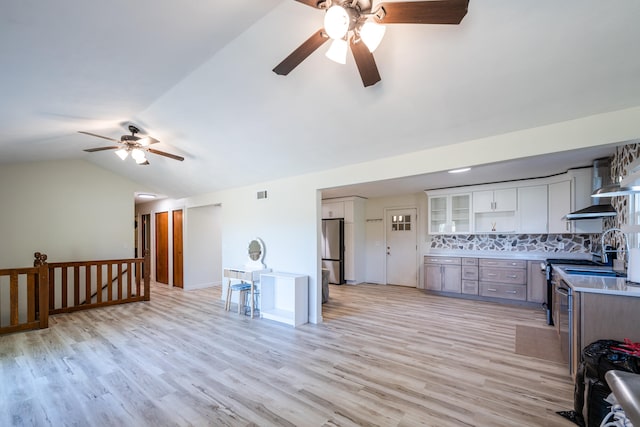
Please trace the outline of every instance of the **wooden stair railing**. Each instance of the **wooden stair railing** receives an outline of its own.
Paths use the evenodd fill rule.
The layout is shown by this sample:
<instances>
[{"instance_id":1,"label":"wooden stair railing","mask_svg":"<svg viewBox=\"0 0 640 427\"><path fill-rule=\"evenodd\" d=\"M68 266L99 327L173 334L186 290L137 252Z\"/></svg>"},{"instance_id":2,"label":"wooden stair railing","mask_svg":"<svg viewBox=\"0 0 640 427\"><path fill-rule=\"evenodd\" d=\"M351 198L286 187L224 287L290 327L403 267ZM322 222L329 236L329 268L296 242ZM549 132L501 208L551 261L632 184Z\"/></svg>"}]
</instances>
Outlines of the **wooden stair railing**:
<instances>
[{"instance_id":1,"label":"wooden stair railing","mask_svg":"<svg viewBox=\"0 0 640 427\"><path fill-rule=\"evenodd\" d=\"M0 308L0 334L12 333L26 330L48 328L48 304L48 275L49 271L45 261L38 263L34 262L34 267L26 268L0 269L0 295L9 295L9 314L8 319L3 319ZM21 315L20 310L21 303L26 301L26 313Z\"/></svg>"},{"instance_id":2,"label":"wooden stair railing","mask_svg":"<svg viewBox=\"0 0 640 427\"><path fill-rule=\"evenodd\" d=\"M150 300L150 285L149 250L143 258L57 263L46 263L47 255L35 252L34 268L22 268L0 269L0 335L15 332L48 327L48 315L124 303ZM8 307L4 301L8 300Z\"/></svg>"},{"instance_id":3,"label":"wooden stair railing","mask_svg":"<svg viewBox=\"0 0 640 427\"><path fill-rule=\"evenodd\" d=\"M49 314L55 314L138 301L148 301L150 297L150 285L149 268L143 268L143 264L149 265L149 256L148 251L143 258L53 263L49 263Z\"/></svg>"}]
</instances>

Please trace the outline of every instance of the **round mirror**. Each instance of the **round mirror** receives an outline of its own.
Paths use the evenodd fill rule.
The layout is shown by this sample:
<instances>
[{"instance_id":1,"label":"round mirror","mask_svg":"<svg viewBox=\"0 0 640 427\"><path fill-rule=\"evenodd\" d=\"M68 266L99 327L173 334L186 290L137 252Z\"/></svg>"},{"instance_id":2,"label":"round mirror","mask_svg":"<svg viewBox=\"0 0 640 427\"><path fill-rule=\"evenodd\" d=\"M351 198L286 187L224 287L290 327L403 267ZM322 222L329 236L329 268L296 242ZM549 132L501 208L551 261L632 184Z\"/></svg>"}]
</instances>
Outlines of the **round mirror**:
<instances>
[{"instance_id":1,"label":"round mirror","mask_svg":"<svg viewBox=\"0 0 640 427\"><path fill-rule=\"evenodd\" d=\"M263 241L259 238L255 238L249 242L247 249L249 260L246 265L247 268L254 269L264 269L265 267L263 261L265 253L265 249Z\"/></svg>"}]
</instances>

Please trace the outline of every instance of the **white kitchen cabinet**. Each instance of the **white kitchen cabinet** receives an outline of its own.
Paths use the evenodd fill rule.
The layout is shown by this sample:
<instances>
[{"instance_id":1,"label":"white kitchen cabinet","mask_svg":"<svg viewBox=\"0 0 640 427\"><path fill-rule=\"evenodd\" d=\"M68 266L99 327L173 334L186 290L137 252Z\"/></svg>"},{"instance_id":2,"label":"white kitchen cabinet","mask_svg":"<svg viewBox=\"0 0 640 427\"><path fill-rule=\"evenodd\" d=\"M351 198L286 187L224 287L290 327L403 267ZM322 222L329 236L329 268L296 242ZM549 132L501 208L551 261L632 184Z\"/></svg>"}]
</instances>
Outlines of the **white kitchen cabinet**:
<instances>
[{"instance_id":1,"label":"white kitchen cabinet","mask_svg":"<svg viewBox=\"0 0 640 427\"><path fill-rule=\"evenodd\" d=\"M343 201L337 202L322 202L322 219L345 218L345 205Z\"/></svg>"},{"instance_id":2,"label":"white kitchen cabinet","mask_svg":"<svg viewBox=\"0 0 640 427\"><path fill-rule=\"evenodd\" d=\"M572 223L564 218L566 214L571 212L571 181L569 180L548 184L548 233L553 234L572 233Z\"/></svg>"},{"instance_id":3,"label":"white kitchen cabinet","mask_svg":"<svg viewBox=\"0 0 640 427\"><path fill-rule=\"evenodd\" d=\"M536 185L538 186L520 187L517 189L518 201L518 223L517 231L520 233L547 233L548 207L548 185Z\"/></svg>"},{"instance_id":4,"label":"white kitchen cabinet","mask_svg":"<svg viewBox=\"0 0 640 427\"><path fill-rule=\"evenodd\" d=\"M473 192L473 212L476 213L495 212L514 211L517 209L517 193L516 188L505 188L507 189L486 190Z\"/></svg>"},{"instance_id":5,"label":"white kitchen cabinet","mask_svg":"<svg viewBox=\"0 0 640 427\"><path fill-rule=\"evenodd\" d=\"M471 195L467 193L463 194L455 194L428 197L429 223L429 234L467 234L472 232Z\"/></svg>"},{"instance_id":6,"label":"white kitchen cabinet","mask_svg":"<svg viewBox=\"0 0 640 427\"><path fill-rule=\"evenodd\" d=\"M355 241L354 243L355 235L354 224L345 221L344 226L344 279L348 281L355 281L355 255L354 251L355 249Z\"/></svg>"},{"instance_id":7,"label":"white kitchen cabinet","mask_svg":"<svg viewBox=\"0 0 640 427\"><path fill-rule=\"evenodd\" d=\"M260 313L262 318L268 319L288 324L295 327L308 322L308 276L279 272L275 272L260 275L261 299Z\"/></svg>"}]
</instances>

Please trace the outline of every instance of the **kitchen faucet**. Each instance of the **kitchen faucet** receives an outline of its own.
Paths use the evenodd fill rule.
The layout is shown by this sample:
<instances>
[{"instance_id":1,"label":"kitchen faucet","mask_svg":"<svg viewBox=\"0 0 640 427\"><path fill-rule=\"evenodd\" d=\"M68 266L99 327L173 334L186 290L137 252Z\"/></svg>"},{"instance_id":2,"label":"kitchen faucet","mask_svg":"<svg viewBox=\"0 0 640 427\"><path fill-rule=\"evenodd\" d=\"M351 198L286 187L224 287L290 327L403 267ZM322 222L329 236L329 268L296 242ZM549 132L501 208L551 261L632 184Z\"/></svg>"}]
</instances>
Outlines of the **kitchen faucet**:
<instances>
[{"instance_id":1,"label":"kitchen faucet","mask_svg":"<svg viewBox=\"0 0 640 427\"><path fill-rule=\"evenodd\" d=\"M605 237L608 233L613 232L619 232L623 237L625 247L624 252L625 269L628 260L629 252L629 244L627 236L620 228L613 227L608 229L603 232L601 237L602 257L602 262L606 265L608 261L607 257L607 253L619 253L624 251L620 249L612 250L607 250L605 246Z\"/></svg>"}]
</instances>

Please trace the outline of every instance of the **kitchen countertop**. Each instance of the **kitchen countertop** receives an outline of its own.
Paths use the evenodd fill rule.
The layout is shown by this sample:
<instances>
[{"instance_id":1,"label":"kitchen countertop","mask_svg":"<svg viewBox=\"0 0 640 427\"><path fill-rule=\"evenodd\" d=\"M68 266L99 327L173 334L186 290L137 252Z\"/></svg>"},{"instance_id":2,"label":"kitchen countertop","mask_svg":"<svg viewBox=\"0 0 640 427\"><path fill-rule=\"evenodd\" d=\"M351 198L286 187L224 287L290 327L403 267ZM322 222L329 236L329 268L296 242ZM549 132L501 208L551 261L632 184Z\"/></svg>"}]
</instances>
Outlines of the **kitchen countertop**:
<instances>
[{"instance_id":1,"label":"kitchen countertop","mask_svg":"<svg viewBox=\"0 0 640 427\"><path fill-rule=\"evenodd\" d=\"M558 272L563 280L575 291L579 292L626 296L633 297L640 297L640 285L630 285L625 278L594 276L575 274L569 274L565 272L563 265L554 265L554 271ZM575 268L575 265L569 265L565 266Z\"/></svg>"},{"instance_id":2,"label":"kitchen countertop","mask_svg":"<svg viewBox=\"0 0 640 427\"><path fill-rule=\"evenodd\" d=\"M610 370L605 374L605 378L618 402L622 407L626 415L634 425L640 425L640 375L628 372L614 370Z\"/></svg>"},{"instance_id":3,"label":"kitchen countertop","mask_svg":"<svg viewBox=\"0 0 640 427\"><path fill-rule=\"evenodd\" d=\"M558 259L592 259L591 254L585 253L557 252L529 251L495 251L443 249L428 249L423 256L439 256L462 257L485 258L510 259L532 260L543 261L551 258Z\"/></svg>"}]
</instances>

